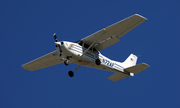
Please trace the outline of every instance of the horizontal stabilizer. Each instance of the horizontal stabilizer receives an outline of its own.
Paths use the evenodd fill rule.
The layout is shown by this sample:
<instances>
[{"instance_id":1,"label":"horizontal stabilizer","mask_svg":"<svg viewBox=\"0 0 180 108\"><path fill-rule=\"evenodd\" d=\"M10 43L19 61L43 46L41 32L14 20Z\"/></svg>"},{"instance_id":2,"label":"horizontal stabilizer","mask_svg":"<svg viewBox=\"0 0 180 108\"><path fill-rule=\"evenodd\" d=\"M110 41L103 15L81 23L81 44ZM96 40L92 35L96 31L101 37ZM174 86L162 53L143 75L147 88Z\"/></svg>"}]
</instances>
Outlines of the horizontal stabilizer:
<instances>
[{"instance_id":1,"label":"horizontal stabilizer","mask_svg":"<svg viewBox=\"0 0 180 108\"><path fill-rule=\"evenodd\" d=\"M108 78L108 79L113 81L117 81L121 79L123 79L129 77L129 75L119 72L116 72L116 73L112 75L109 77Z\"/></svg>"},{"instance_id":2,"label":"horizontal stabilizer","mask_svg":"<svg viewBox=\"0 0 180 108\"><path fill-rule=\"evenodd\" d=\"M142 71L148 68L149 66L150 68L150 66L144 63L142 63L131 67L129 67L125 69L124 70L128 72L137 74Z\"/></svg>"}]
</instances>

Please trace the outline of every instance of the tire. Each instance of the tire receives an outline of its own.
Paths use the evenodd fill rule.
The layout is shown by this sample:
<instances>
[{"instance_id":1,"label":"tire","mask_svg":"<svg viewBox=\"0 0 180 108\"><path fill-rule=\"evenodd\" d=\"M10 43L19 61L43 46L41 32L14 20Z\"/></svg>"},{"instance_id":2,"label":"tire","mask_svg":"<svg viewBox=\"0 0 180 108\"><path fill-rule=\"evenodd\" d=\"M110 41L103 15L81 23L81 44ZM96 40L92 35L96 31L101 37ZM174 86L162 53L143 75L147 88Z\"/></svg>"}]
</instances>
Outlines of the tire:
<instances>
[{"instance_id":1,"label":"tire","mask_svg":"<svg viewBox=\"0 0 180 108\"><path fill-rule=\"evenodd\" d=\"M67 67L69 64L69 60L65 60L64 63Z\"/></svg>"},{"instance_id":2,"label":"tire","mask_svg":"<svg viewBox=\"0 0 180 108\"><path fill-rule=\"evenodd\" d=\"M72 77L74 76L74 72L70 71L69 70L68 74L71 78Z\"/></svg>"},{"instance_id":3,"label":"tire","mask_svg":"<svg viewBox=\"0 0 180 108\"><path fill-rule=\"evenodd\" d=\"M102 62L98 59L96 59L95 63L97 64L95 65L100 65L101 63Z\"/></svg>"}]
</instances>

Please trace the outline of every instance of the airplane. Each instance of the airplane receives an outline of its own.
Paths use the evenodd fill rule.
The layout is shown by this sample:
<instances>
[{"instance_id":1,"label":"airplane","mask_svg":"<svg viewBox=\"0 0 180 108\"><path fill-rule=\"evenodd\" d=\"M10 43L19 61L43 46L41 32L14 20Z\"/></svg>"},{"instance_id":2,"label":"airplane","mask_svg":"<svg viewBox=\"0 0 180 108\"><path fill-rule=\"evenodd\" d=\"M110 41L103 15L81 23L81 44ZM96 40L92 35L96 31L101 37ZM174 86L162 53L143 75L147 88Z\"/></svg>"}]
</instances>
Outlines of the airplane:
<instances>
[{"instance_id":1,"label":"airplane","mask_svg":"<svg viewBox=\"0 0 180 108\"><path fill-rule=\"evenodd\" d=\"M138 64L136 66L136 64L138 57L132 53L124 62L120 62L112 60L106 57L100 53L100 51L120 41L119 37L121 37L139 25L143 22L147 20L146 18L138 14L135 14L127 18L109 26L94 33L76 42L62 41L58 41L56 34L56 33L53 35L55 40L55 46L56 50L45 55L41 57L22 65L22 68L26 69L30 71L33 71L48 67L59 64L63 63L67 66L72 63L78 64L78 67L73 71L69 71L68 74L70 77L74 77L74 72L80 67L83 66L104 70L114 72L114 74L107 78L110 80L115 81L116 81L132 76L150 67L148 64L144 63Z\"/></svg>"}]
</instances>

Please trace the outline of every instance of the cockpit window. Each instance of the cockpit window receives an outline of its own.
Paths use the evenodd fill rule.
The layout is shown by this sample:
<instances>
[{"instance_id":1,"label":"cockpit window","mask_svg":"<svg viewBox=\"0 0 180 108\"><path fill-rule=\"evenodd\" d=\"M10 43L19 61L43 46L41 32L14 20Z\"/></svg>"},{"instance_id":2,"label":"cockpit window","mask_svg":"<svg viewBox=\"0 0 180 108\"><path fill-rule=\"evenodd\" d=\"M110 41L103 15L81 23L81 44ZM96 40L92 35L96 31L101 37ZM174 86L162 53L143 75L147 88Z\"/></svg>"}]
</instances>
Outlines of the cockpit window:
<instances>
[{"instance_id":1,"label":"cockpit window","mask_svg":"<svg viewBox=\"0 0 180 108\"><path fill-rule=\"evenodd\" d=\"M81 47L83 43L81 40L74 42L77 43L78 43Z\"/></svg>"},{"instance_id":2,"label":"cockpit window","mask_svg":"<svg viewBox=\"0 0 180 108\"><path fill-rule=\"evenodd\" d=\"M93 52L99 52L94 48L93 48Z\"/></svg>"},{"instance_id":3,"label":"cockpit window","mask_svg":"<svg viewBox=\"0 0 180 108\"><path fill-rule=\"evenodd\" d=\"M94 47L93 49L91 48L90 47L90 51L92 51L98 54L99 54L99 50L98 52ZM83 42L80 40L75 43L77 43L81 46L83 46ZM89 48L90 45L88 45L84 43L84 48L87 48L85 49Z\"/></svg>"},{"instance_id":4,"label":"cockpit window","mask_svg":"<svg viewBox=\"0 0 180 108\"><path fill-rule=\"evenodd\" d=\"M84 47L87 48L90 46L84 43Z\"/></svg>"},{"instance_id":5,"label":"cockpit window","mask_svg":"<svg viewBox=\"0 0 180 108\"><path fill-rule=\"evenodd\" d=\"M77 43L81 41L82 40L79 40L74 43Z\"/></svg>"},{"instance_id":6,"label":"cockpit window","mask_svg":"<svg viewBox=\"0 0 180 108\"><path fill-rule=\"evenodd\" d=\"M77 43L80 44L78 45L82 46L83 42L81 41Z\"/></svg>"},{"instance_id":7,"label":"cockpit window","mask_svg":"<svg viewBox=\"0 0 180 108\"><path fill-rule=\"evenodd\" d=\"M94 52L98 52L96 49L91 47L90 50ZM84 47L86 48L90 48L88 47L90 46L84 43Z\"/></svg>"},{"instance_id":8,"label":"cockpit window","mask_svg":"<svg viewBox=\"0 0 180 108\"><path fill-rule=\"evenodd\" d=\"M97 51L93 51L98 54L99 54L99 51L95 50Z\"/></svg>"}]
</instances>

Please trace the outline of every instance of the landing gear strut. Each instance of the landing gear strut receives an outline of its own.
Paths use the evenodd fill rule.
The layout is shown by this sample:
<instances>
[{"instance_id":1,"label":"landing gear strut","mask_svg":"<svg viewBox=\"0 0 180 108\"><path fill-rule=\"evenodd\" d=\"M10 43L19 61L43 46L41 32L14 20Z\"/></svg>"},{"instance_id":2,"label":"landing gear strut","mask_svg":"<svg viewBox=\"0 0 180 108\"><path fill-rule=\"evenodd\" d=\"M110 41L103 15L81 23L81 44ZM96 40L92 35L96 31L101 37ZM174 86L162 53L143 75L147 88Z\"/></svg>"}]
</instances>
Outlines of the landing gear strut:
<instances>
[{"instance_id":1,"label":"landing gear strut","mask_svg":"<svg viewBox=\"0 0 180 108\"><path fill-rule=\"evenodd\" d=\"M74 76L74 72L81 66L79 65L73 72L71 71L68 72L68 74L71 78L72 77Z\"/></svg>"}]
</instances>

